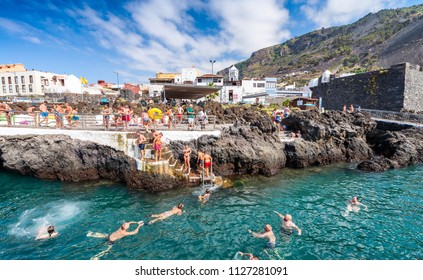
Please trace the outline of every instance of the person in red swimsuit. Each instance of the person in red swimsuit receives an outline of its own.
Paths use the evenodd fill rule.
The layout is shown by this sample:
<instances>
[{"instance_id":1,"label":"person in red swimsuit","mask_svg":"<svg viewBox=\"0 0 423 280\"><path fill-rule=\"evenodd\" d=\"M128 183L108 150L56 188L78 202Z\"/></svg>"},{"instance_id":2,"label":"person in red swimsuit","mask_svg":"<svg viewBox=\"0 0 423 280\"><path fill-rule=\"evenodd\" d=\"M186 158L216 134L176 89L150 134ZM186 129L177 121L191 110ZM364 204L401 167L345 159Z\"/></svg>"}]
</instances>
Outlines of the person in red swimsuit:
<instances>
[{"instance_id":1,"label":"person in red swimsuit","mask_svg":"<svg viewBox=\"0 0 423 280\"><path fill-rule=\"evenodd\" d=\"M210 169L212 164L212 158L209 154L205 153L203 157L204 161L204 167L206 175L207 179L208 178L211 172L210 173Z\"/></svg>"}]
</instances>

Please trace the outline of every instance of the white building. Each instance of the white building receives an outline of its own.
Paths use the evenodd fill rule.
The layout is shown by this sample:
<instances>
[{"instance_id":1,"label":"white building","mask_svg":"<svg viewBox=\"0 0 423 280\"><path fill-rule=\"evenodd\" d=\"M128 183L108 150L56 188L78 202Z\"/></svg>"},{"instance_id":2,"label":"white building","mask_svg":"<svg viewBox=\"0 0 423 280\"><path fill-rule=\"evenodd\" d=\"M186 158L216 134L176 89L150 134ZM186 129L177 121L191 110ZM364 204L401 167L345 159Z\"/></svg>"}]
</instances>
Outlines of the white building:
<instances>
[{"instance_id":1,"label":"white building","mask_svg":"<svg viewBox=\"0 0 423 280\"><path fill-rule=\"evenodd\" d=\"M49 72L45 72L33 70L27 71L22 64L13 64L11 65L0 65L0 73L1 87L0 96L44 96L45 92L52 93L81 93L81 82L75 75L62 75Z\"/></svg>"},{"instance_id":2,"label":"white building","mask_svg":"<svg viewBox=\"0 0 423 280\"><path fill-rule=\"evenodd\" d=\"M232 66L229 70L229 72L228 77L229 81L238 81L239 79L239 71L233 64Z\"/></svg>"},{"instance_id":3,"label":"white building","mask_svg":"<svg viewBox=\"0 0 423 280\"><path fill-rule=\"evenodd\" d=\"M223 76L211 74L203 74L205 75L198 76L195 80L195 84L199 86L208 86L208 85L212 84L215 86L223 86Z\"/></svg>"},{"instance_id":4,"label":"white building","mask_svg":"<svg viewBox=\"0 0 423 280\"><path fill-rule=\"evenodd\" d=\"M256 94L265 92L265 88L266 82L264 79L243 79L242 82L242 86L244 89L244 91L245 95Z\"/></svg>"},{"instance_id":5,"label":"white building","mask_svg":"<svg viewBox=\"0 0 423 280\"><path fill-rule=\"evenodd\" d=\"M193 84L198 76L200 76L200 73L198 69L194 66L190 68L182 68L181 79L180 83L181 82L183 84Z\"/></svg>"}]
</instances>

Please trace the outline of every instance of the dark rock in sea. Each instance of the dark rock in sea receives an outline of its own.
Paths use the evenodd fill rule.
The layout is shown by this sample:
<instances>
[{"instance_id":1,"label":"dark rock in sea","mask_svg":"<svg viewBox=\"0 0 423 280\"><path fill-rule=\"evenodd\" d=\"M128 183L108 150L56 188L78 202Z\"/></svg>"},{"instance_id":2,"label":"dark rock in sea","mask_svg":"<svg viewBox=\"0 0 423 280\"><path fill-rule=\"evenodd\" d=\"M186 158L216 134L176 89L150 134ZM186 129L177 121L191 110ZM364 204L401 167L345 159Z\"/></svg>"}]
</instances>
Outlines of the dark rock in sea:
<instances>
[{"instance_id":1,"label":"dark rock in sea","mask_svg":"<svg viewBox=\"0 0 423 280\"><path fill-rule=\"evenodd\" d=\"M401 130L398 130L398 126L394 124L395 131L386 131L378 129L370 132L367 137L369 145L372 146L375 153L380 156L368 161L361 163L358 167L359 169L369 171L383 171L387 169L402 167L417 163L423 163L423 130L416 128L409 128Z\"/></svg>"},{"instance_id":2,"label":"dark rock in sea","mask_svg":"<svg viewBox=\"0 0 423 280\"><path fill-rule=\"evenodd\" d=\"M173 151L175 157L183 161L182 151L187 143L193 151L191 159L191 166L196 166L197 153L199 149L211 154L213 161L213 171L217 174L223 176L238 174L259 174L269 176L276 174L279 170L285 166L286 158L283 150L284 146L280 141L270 118L264 113L257 111L250 111L241 118L235 121L234 125L230 127L222 129L220 138L209 136L202 136L196 141L192 141L188 143L180 141L173 141L170 145Z\"/></svg>"},{"instance_id":3,"label":"dark rock in sea","mask_svg":"<svg viewBox=\"0 0 423 280\"><path fill-rule=\"evenodd\" d=\"M102 179L108 179L123 182L134 188L139 188L156 192L175 188L182 185L178 179L168 175L156 175L144 172L139 172L136 168L136 164L134 160L123 153L107 146L103 146L92 142L76 140L64 135L26 135L24 136L10 136L0 137L0 168L17 172L23 175L33 176L44 179L56 179L64 181L80 181Z\"/></svg>"},{"instance_id":4,"label":"dark rock in sea","mask_svg":"<svg viewBox=\"0 0 423 280\"><path fill-rule=\"evenodd\" d=\"M287 159L287 167L304 168L309 166L324 165L336 162L345 161L357 161L367 159L373 157L373 152L370 147L366 144L366 134L373 130L377 126L376 122L364 115L359 113L352 114L343 112L333 111L328 111L323 113L313 110L312 111L296 112L291 114L289 118L283 120L283 124L286 125L287 129L296 132L301 130L302 140L296 140L285 143L285 151Z\"/></svg>"}]
</instances>

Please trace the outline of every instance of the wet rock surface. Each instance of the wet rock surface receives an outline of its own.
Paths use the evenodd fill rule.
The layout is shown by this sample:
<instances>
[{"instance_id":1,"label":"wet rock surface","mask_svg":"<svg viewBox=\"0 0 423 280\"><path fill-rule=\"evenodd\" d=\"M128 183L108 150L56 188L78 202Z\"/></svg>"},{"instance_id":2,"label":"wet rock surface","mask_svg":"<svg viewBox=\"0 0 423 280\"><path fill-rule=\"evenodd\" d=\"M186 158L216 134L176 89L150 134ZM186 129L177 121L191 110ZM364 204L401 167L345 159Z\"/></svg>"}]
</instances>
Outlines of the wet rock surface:
<instances>
[{"instance_id":1,"label":"wet rock surface","mask_svg":"<svg viewBox=\"0 0 423 280\"><path fill-rule=\"evenodd\" d=\"M107 146L103 146L92 142L72 139L68 136L62 135L26 135L24 136L10 136L0 137L0 168L43 179L55 179L65 181L79 181L103 179L108 179L125 183L130 187L139 188L156 192L171 189L180 186L181 182L175 178L167 175L162 175L159 180L152 174L138 171L134 160L123 153Z\"/></svg>"}]
</instances>

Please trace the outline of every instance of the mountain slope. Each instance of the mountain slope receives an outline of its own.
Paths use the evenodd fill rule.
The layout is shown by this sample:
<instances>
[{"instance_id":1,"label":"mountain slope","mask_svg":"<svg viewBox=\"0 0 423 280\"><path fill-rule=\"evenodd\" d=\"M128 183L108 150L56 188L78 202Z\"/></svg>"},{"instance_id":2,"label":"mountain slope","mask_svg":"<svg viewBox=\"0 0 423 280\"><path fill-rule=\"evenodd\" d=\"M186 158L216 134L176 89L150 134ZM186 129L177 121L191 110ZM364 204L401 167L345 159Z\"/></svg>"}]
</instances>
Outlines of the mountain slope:
<instances>
[{"instance_id":1,"label":"mountain slope","mask_svg":"<svg viewBox=\"0 0 423 280\"><path fill-rule=\"evenodd\" d=\"M370 13L354 23L338 27L323 28L289 40L284 43L259 50L253 53L250 58L235 65L239 70L241 78L278 77L284 82L289 83L295 81L301 85L305 85L309 79L320 75L326 68L334 72L361 72L388 66L403 62L423 65L423 4L410 7L390 10L382 10L374 14ZM228 73L228 68L217 73L224 75ZM296 72L296 76L288 74Z\"/></svg>"}]
</instances>

